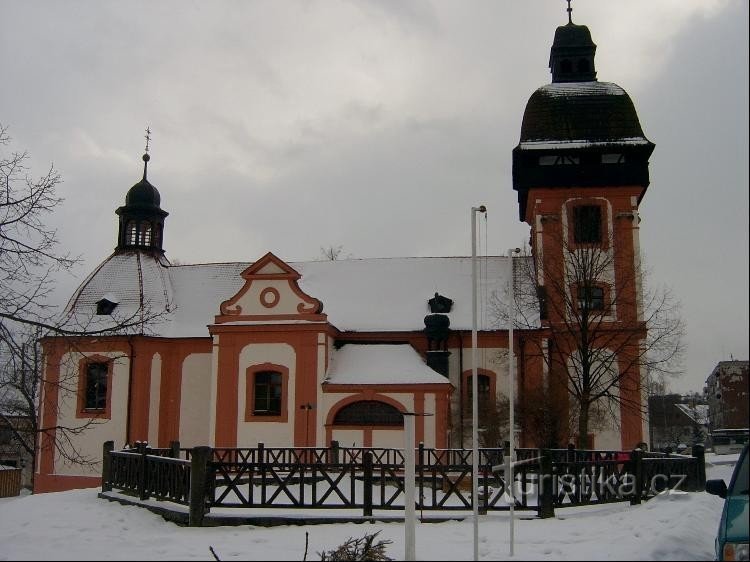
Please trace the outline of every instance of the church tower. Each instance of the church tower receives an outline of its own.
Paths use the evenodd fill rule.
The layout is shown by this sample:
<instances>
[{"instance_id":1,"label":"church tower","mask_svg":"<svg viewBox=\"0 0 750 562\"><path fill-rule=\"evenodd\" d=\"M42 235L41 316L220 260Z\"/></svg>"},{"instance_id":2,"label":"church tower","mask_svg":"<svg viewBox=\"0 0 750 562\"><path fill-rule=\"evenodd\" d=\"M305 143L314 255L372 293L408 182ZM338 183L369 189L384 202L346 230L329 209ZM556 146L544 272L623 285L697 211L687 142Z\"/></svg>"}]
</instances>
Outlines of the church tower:
<instances>
[{"instance_id":1,"label":"church tower","mask_svg":"<svg viewBox=\"0 0 750 562\"><path fill-rule=\"evenodd\" d=\"M148 153L148 146L151 131L147 129L147 140L145 152L143 156L144 166L143 176L141 180L130 188L126 196L125 205L118 208L115 213L119 216L118 242L116 249L116 253L138 250L164 255L163 236L164 220L168 213L160 208L160 195L158 191L147 179L147 168L150 157Z\"/></svg>"},{"instance_id":2,"label":"church tower","mask_svg":"<svg viewBox=\"0 0 750 562\"><path fill-rule=\"evenodd\" d=\"M533 92L524 111L519 144L513 149L513 188L517 191L520 219L530 226L535 281L542 325L548 335L540 352L546 363L544 378L539 385L551 390L552 400L567 401L568 416L574 419L569 438L589 447L634 447L644 439L642 357L646 333L641 293L638 208L649 184L648 163L654 146L643 133L633 102L623 88L614 83L598 81L595 66L596 47L586 26L573 23L570 6L567 24L556 29L549 61L552 81Z\"/></svg>"}]
</instances>

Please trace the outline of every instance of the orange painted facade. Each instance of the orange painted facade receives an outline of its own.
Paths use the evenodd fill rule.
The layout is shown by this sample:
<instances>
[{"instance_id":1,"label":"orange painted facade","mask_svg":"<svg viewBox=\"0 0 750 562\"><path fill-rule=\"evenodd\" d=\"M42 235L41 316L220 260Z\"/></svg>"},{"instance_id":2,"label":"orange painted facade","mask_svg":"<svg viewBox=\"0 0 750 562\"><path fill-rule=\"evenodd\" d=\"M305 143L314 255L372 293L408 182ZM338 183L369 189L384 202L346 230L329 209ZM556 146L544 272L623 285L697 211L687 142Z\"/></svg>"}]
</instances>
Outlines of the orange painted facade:
<instances>
[{"instance_id":1,"label":"orange painted facade","mask_svg":"<svg viewBox=\"0 0 750 562\"><path fill-rule=\"evenodd\" d=\"M606 283L600 283L606 303L612 302L611 309L612 316L597 327L608 347L617 351L617 367L622 375L618 390L621 394L620 420L621 426L621 447L627 451L645 440L643 429L643 412L638 410L643 403L642 375L638 360L640 348L646 336L646 327L643 320L639 259L638 236L638 204L646 189L640 186L602 186L594 188L534 188L529 191L525 219L531 228L532 253L537 257L541 285L554 285L547 295L548 318L544 324L549 326L556 352L563 358L557 364L564 362L576 349L576 338L563 314L570 302L565 302L564 287L555 285L575 276L564 269L572 253L584 251L598 252L603 256L600 260L613 277ZM573 238L573 209L578 205L595 206L601 208L602 224L602 241L592 250L590 245L576 244ZM570 299L575 306L576 283L569 283ZM558 373L557 377L564 378L565 374ZM606 271L599 276L606 279Z\"/></svg>"}]
</instances>

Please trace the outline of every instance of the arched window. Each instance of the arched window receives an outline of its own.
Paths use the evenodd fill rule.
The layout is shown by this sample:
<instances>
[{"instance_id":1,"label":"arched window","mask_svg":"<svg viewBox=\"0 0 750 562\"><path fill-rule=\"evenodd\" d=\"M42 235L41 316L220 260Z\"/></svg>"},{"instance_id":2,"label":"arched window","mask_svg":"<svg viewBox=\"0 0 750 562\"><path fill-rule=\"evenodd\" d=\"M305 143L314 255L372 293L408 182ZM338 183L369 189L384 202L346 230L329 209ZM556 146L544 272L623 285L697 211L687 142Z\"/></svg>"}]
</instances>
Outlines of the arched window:
<instances>
[{"instance_id":1,"label":"arched window","mask_svg":"<svg viewBox=\"0 0 750 562\"><path fill-rule=\"evenodd\" d=\"M137 245L137 234L138 236L137 223L131 220L126 224L125 235L125 241L126 245Z\"/></svg>"},{"instance_id":2,"label":"arched window","mask_svg":"<svg viewBox=\"0 0 750 562\"><path fill-rule=\"evenodd\" d=\"M478 399L487 398L491 391L491 380L488 375L478 374L477 382L478 394ZM473 393L472 376L470 375L466 378L467 382L467 397L471 400Z\"/></svg>"},{"instance_id":3,"label":"arched window","mask_svg":"<svg viewBox=\"0 0 750 562\"><path fill-rule=\"evenodd\" d=\"M566 59L565 59L561 61L561 72L564 73L568 74L572 72L572 64L570 60Z\"/></svg>"},{"instance_id":4,"label":"arched window","mask_svg":"<svg viewBox=\"0 0 750 562\"><path fill-rule=\"evenodd\" d=\"M150 222L145 222L141 225L140 234L140 245L145 246L151 246L152 240L152 226Z\"/></svg>"},{"instance_id":5,"label":"arched window","mask_svg":"<svg viewBox=\"0 0 750 562\"><path fill-rule=\"evenodd\" d=\"M351 403L341 408L336 414L333 421L333 425L403 425L403 416L397 408L384 402L368 400Z\"/></svg>"}]
</instances>

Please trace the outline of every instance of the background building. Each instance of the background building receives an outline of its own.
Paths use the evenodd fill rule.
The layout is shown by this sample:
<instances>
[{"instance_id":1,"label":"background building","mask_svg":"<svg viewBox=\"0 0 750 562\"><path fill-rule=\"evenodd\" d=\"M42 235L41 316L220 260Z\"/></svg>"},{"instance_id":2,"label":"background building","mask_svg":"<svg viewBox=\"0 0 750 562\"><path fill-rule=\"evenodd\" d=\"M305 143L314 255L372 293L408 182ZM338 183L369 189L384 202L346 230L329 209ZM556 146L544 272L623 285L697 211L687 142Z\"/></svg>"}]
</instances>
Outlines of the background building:
<instances>
[{"instance_id":1,"label":"background building","mask_svg":"<svg viewBox=\"0 0 750 562\"><path fill-rule=\"evenodd\" d=\"M739 428L750 428L750 412L749 408L750 394L750 381L748 373L749 362L745 360L720 361L707 379L704 390L709 408L709 430Z\"/></svg>"}]
</instances>

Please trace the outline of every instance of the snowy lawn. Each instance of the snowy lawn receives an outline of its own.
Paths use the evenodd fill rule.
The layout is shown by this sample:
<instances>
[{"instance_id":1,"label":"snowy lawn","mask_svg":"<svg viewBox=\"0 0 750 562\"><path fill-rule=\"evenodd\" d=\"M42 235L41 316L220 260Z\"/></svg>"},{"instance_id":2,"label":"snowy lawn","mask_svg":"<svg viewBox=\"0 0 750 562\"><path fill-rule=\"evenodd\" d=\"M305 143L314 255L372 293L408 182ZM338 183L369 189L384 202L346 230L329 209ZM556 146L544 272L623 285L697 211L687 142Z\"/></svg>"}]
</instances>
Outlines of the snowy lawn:
<instances>
[{"instance_id":1,"label":"snowy lawn","mask_svg":"<svg viewBox=\"0 0 750 562\"><path fill-rule=\"evenodd\" d=\"M378 538L392 541L386 553L394 559L404 559L404 527L402 523L378 523L264 527L253 526L200 528L179 527L142 508L122 505L97 498L98 488L0 499L0 560L213 560L211 546L221 560L304 560L306 533L310 535L306 560L320 560L319 552L337 547L351 537L356 538L381 530ZM515 524L515 560L712 560L714 539L723 503L720 498L700 492L663 494L639 506L624 503L556 510L556 518L546 520L522 519L524 512L517 513ZM416 552L418 560L471 560L473 553L473 524L470 517L461 522L417 523ZM480 560L509 560L509 514L501 513L480 516ZM707 456L707 478L724 478L728 483L737 455Z\"/></svg>"}]
</instances>

